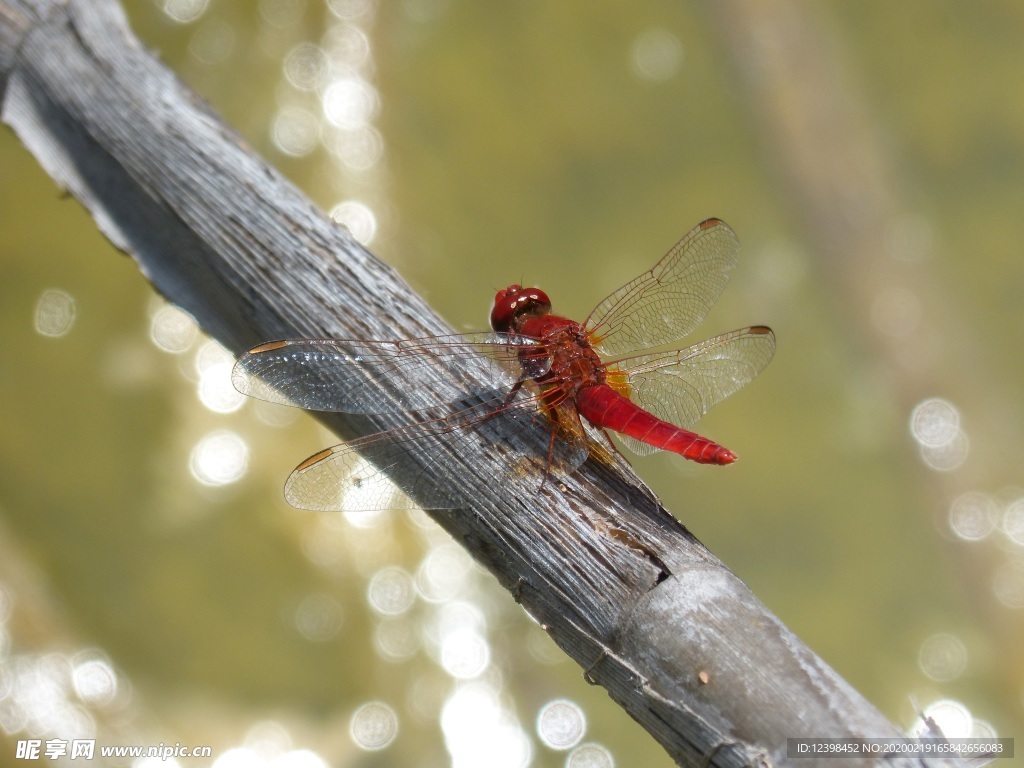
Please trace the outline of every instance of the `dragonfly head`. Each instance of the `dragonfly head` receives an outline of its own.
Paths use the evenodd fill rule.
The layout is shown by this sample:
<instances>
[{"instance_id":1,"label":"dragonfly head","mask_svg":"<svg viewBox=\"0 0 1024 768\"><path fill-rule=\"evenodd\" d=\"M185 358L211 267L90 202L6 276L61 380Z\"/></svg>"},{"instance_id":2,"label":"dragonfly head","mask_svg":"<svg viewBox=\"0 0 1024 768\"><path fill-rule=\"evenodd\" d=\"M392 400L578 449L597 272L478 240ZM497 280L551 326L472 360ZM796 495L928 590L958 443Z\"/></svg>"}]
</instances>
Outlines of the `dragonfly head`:
<instances>
[{"instance_id":1,"label":"dragonfly head","mask_svg":"<svg viewBox=\"0 0 1024 768\"><path fill-rule=\"evenodd\" d=\"M542 316L548 314L551 309L551 303L546 293L536 288L526 288L514 284L497 292L490 316L490 325L495 332L504 333L517 331L523 319L530 316Z\"/></svg>"}]
</instances>

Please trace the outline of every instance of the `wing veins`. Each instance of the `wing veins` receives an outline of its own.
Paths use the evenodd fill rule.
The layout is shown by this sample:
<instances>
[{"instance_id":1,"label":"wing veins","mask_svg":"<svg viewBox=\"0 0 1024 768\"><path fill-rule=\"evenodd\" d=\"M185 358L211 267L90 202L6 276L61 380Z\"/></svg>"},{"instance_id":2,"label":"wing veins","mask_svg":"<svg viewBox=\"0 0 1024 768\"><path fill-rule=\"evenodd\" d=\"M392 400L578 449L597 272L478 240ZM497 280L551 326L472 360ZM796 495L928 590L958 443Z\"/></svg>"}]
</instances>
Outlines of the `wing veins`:
<instances>
[{"instance_id":1,"label":"wing veins","mask_svg":"<svg viewBox=\"0 0 1024 768\"><path fill-rule=\"evenodd\" d=\"M449 508L457 501L457 494L437 487L433 478L435 474L452 474L451 468L472 453L458 449L464 440L475 439L475 428L493 419L525 419L551 428L538 431L529 451L507 450L500 459L508 477L528 476L527 470L543 469L553 449L558 472L574 469L587 455L587 441L569 425L556 436L552 431L557 428L538 408L539 392L521 393L509 404L505 392L482 397L479 401L448 415L369 435L319 452L301 463L291 474L286 484L286 499L296 507L320 510L370 510L406 507ZM422 463L410 462L405 454L415 450L419 442L454 433L453 443L443 458ZM446 473L431 472L431 466L450 465ZM398 486L403 497L395 497L391 486Z\"/></svg>"},{"instance_id":2,"label":"wing veins","mask_svg":"<svg viewBox=\"0 0 1024 768\"><path fill-rule=\"evenodd\" d=\"M430 385L411 388L404 382L422 377L423 372L445 367L446 363L476 358L480 363L471 370L488 386L510 386L521 373L520 353L529 340L491 333L398 341L369 341L330 339L295 339L259 345L241 356L232 371L233 385L242 393L262 400L314 410L372 414L441 407L463 395L472 382L453 370L455 377L433 376Z\"/></svg>"},{"instance_id":3,"label":"wing veins","mask_svg":"<svg viewBox=\"0 0 1024 768\"><path fill-rule=\"evenodd\" d=\"M726 286L729 272L738 261L739 243L732 229L718 219L709 219L693 228L652 268L606 297L591 313L584 324L602 353L612 356L675 342L691 333L703 320Z\"/></svg>"},{"instance_id":4,"label":"wing veins","mask_svg":"<svg viewBox=\"0 0 1024 768\"><path fill-rule=\"evenodd\" d=\"M623 371L637 403L659 418L690 430L706 412L750 382L766 367L774 354L775 344L774 334L766 326L752 326L720 335L683 349L659 352L619 359L610 363L610 367Z\"/></svg>"}]
</instances>

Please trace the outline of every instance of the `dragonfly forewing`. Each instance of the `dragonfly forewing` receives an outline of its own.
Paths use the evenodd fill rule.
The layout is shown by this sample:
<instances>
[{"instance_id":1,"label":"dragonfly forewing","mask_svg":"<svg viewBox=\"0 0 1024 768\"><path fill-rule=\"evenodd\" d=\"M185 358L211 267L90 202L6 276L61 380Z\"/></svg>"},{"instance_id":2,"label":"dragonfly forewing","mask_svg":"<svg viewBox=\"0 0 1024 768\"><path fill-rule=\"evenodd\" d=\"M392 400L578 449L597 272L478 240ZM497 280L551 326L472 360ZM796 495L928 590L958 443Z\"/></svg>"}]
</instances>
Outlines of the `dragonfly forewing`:
<instances>
[{"instance_id":1,"label":"dragonfly forewing","mask_svg":"<svg viewBox=\"0 0 1024 768\"><path fill-rule=\"evenodd\" d=\"M481 333L399 341L367 341L332 339L299 339L268 342L251 349L239 358L232 372L233 385L242 393L262 400L318 411L376 414L441 407L460 398L470 388L476 386L511 386L520 374L523 350L533 341L492 333ZM541 356L535 364L543 369L545 358Z\"/></svg>"},{"instance_id":2,"label":"dragonfly forewing","mask_svg":"<svg viewBox=\"0 0 1024 768\"><path fill-rule=\"evenodd\" d=\"M651 269L615 291L598 304L584 324L601 354L612 357L674 343L688 335L698 326L721 295L728 281L728 273L736 266L740 246L736 235L728 225L717 219L708 219L692 229Z\"/></svg>"}]
</instances>

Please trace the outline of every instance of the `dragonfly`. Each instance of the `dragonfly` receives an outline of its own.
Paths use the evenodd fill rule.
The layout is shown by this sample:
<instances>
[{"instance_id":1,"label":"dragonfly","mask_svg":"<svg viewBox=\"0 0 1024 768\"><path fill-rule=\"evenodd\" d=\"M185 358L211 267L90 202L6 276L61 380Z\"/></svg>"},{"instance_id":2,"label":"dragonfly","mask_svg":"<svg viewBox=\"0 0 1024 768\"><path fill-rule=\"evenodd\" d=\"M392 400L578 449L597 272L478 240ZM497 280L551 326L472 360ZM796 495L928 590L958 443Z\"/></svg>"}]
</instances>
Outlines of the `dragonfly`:
<instances>
[{"instance_id":1,"label":"dragonfly","mask_svg":"<svg viewBox=\"0 0 1024 768\"><path fill-rule=\"evenodd\" d=\"M770 327L759 325L738 329L683 348L675 346L697 328L724 290L739 253L739 242L731 227L713 217L695 226L653 267L604 298L582 323L552 313L551 300L543 290L514 284L497 292L490 315L491 332L396 340L292 339L262 343L240 356L232 372L233 385L245 395L315 411L403 415L404 425L319 451L298 465L286 481L285 496L291 505L306 509L352 511L404 507L451 508L453 494L431 481L432 469L457 470L467 459L473 434L489 426L543 437L526 442L528 450L510 451L501 464L509 475L540 474L539 482L575 471L598 446L605 447L608 431L616 432L626 447L641 456L664 449L701 464L730 465L737 454L691 429L703 414L755 378L773 358L776 340ZM457 377L437 376L428 387L409 387L406 383L442 366L455 369L474 360L475 389ZM450 447L430 467L408 462L425 440L444 435ZM406 495L394 494L392 480Z\"/></svg>"}]
</instances>

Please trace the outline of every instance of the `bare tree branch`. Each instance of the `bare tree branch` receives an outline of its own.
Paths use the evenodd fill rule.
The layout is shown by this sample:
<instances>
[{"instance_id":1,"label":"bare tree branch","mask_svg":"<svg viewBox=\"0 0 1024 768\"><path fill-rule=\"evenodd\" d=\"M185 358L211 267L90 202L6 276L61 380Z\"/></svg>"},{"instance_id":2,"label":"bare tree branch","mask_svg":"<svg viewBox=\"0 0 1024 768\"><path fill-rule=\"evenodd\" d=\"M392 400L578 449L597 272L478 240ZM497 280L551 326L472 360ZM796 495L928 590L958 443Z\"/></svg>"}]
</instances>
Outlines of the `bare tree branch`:
<instances>
[{"instance_id":1,"label":"bare tree branch","mask_svg":"<svg viewBox=\"0 0 1024 768\"><path fill-rule=\"evenodd\" d=\"M404 338L451 331L400 278L325 216L216 117L132 37L114 0L0 0L0 90L3 118L54 179L86 207L107 237L135 260L156 289L195 317L204 330L235 353L264 340L293 337ZM786 738L837 736L892 737L900 732L766 610L747 587L676 521L618 457L594 458L564 482L541 488L510 475L502 458L535 436L513 437L496 424L480 430L477 454L465 458L458 476L438 460L448 449L441 438L404 460L436 474L435 485L466 488L461 509L433 512L434 518L485 565L570 656L683 765L788 764ZM397 425L386 418L317 414L323 422L347 438ZM473 385L472 360L459 369L423 371L422 379L398 382L402 388L430 386L432 377L445 376Z\"/></svg>"}]
</instances>

